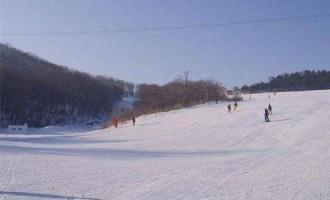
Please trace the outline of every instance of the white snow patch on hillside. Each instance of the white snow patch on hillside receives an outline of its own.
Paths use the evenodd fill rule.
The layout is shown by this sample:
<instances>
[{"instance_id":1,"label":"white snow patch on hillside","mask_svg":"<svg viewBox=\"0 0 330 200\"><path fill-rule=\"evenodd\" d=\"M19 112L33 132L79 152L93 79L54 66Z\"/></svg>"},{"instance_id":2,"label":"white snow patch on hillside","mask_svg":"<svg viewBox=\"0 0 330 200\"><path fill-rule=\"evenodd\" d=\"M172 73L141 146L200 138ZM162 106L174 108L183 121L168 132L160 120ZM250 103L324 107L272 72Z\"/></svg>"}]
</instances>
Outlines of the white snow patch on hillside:
<instances>
[{"instance_id":1,"label":"white snow patch on hillside","mask_svg":"<svg viewBox=\"0 0 330 200\"><path fill-rule=\"evenodd\" d=\"M270 123L263 123L263 110L269 104L268 94L253 95L251 101L246 97L244 102L239 102L239 111L229 114L225 111L227 103L200 106L139 117L134 128L128 122L124 127L99 130L78 130L54 131L55 127L50 127L51 131L29 135L0 135L0 199L261 199L330 199L330 90L323 91L277 93L270 98L273 108Z\"/></svg>"}]
</instances>

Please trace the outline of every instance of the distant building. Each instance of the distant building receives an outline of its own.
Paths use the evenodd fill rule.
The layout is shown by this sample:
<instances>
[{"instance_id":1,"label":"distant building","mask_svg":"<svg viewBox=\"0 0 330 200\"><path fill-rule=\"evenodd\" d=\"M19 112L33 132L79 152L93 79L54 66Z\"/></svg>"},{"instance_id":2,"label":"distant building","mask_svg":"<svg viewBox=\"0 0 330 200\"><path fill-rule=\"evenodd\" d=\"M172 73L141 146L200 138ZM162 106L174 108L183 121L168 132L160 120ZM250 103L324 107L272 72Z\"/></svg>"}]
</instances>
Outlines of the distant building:
<instances>
[{"instance_id":1,"label":"distant building","mask_svg":"<svg viewBox=\"0 0 330 200\"><path fill-rule=\"evenodd\" d=\"M28 128L27 124L23 125L9 125L8 128L8 132L11 134L27 134L28 132Z\"/></svg>"}]
</instances>

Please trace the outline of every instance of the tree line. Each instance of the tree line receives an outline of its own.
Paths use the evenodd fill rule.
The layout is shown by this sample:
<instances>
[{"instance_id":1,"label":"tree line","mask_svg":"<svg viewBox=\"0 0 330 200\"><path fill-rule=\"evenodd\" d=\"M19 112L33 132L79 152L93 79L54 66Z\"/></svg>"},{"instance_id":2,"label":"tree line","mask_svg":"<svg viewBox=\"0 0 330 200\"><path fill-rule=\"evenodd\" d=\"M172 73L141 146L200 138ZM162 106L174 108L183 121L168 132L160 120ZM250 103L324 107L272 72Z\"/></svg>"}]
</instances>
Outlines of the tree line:
<instances>
[{"instance_id":1,"label":"tree line","mask_svg":"<svg viewBox=\"0 0 330 200\"><path fill-rule=\"evenodd\" d=\"M0 119L1 127L5 127L9 124L22 124L26 123L30 126L37 127L41 127L49 125L74 123L79 122L84 122L97 119L101 120L108 117L112 111L113 105L125 95L132 94L135 86L131 83L102 76L94 76L51 63L28 53L16 49L6 44L0 43L0 101L1 106L0 113Z\"/></svg>"},{"instance_id":2,"label":"tree line","mask_svg":"<svg viewBox=\"0 0 330 200\"><path fill-rule=\"evenodd\" d=\"M188 80L187 73L184 78L179 78L166 84L161 86L156 84L141 84L137 86L137 90L136 94L137 100L137 104L136 109L141 113L146 113L155 111L160 110L166 110L190 106L207 102L212 101L218 101L223 100L227 98L226 89L219 82L212 80L200 80L196 81Z\"/></svg>"},{"instance_id":3,"label":"tree line","mask_svg":"<svg viewBox=\"0 0 330 200\"><path fill-rule=\"evenodd\" d=\"M224 100L243 100L240 98L235 99L227 97L227 90L221 83L211 79L194 81L188 79L189 72L185 71L183 75L168 83L163 85L153 84L140 84L136 86L135 101L133 108L128 108L120 109L118 113L114 113L113 119L105 123L104 127L114 126L118 123L127 121L144 114L148 114L182 108L213 101L217 103Z\"/></svg>"},{"instance_id":4,"label":"tree line","mask_svg":"<svg viewBox=\"0 0 330 200\"><path fill-rule=\"evenodd\" d=\"M279 75L275 77L270 77L268 82L262 82L253 84L249 86L245 85L241 87L241 91L246 92L253 92L251 93L266 91L292 91L311 90L315 90L330 89L330 71L324 70L307 70L299 72L286 73Z\"/></svg>"}]
</instances>

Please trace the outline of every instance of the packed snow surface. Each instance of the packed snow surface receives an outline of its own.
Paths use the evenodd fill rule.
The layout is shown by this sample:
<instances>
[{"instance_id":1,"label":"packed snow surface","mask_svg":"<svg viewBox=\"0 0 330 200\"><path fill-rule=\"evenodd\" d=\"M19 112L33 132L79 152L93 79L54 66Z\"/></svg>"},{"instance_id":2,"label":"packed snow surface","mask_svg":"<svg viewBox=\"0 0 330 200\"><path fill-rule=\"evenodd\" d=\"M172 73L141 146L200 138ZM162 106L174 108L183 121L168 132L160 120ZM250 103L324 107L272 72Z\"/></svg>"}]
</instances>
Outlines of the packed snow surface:
<instances>
[{"instance_id":1,"label":"packed snow surface","mask_svg":"<svg viewBox=\"0 0 330 200\"><path fill-rule=\"evenodd\" d=\"M260 200L271 199L317 199L330 200L330 90L324 91L294 92L286 92L274 94L254 94L251 101L248 94L240 103L237 112L227 113L227 103L209 104L178 110L138 117L135 128L129 123L117 128L98 130L55 127L49 127L33 132L29 135L16 135L0 134L0 171L0 199L156 199L256 199ZM270 101L273 107L273 115L270 116L271 123L264 123L263 112Z\"/></svg>"}]
</instances>

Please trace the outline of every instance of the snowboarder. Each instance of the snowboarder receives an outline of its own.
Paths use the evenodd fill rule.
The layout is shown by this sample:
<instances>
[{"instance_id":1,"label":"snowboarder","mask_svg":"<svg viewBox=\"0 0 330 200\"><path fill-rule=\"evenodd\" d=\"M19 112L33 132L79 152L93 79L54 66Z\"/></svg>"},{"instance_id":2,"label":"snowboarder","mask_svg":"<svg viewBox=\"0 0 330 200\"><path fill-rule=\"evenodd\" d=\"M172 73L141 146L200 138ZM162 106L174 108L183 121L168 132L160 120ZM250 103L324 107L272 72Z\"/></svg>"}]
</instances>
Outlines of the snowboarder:
<instances>
[{"instance_id":1,"label":"snowboarder","mask_svg":"<svg viewBox=\"0 0 330 200\"><path fill-rule=\"evenodd\" d=\"M268 106L269 115L270 114L272 114L272 107L270 103Z\"/></svg>"},{"instance_id":2,"label":"snowboarder","mask_svg":"<svg viewBox=\"0 0 330 200\"><path fill-rule=\"evenodd\" d=\"M237 102L235 102L234 105L234 110L235 112L238 106Z\"/></svg>"},{"instance_id":3,"label":"snowboarder","mask_svg":"<svg viewBox=\"0 0 330 200\"><path fill-rule=\"evenodd\" d=\"M135 126L135 122L136 122L135 116L134 115L132 119L133 125L134 126Z\"/></svg>"},{"instance_id":4,"label":"snowboarder","mask_svg":"<svg viewBox=\"0 0 330 200\"><path fill-rule=\"evenodd\" d=\"M269 114L268 110L269 109L265 108L265 115L264 113L265 118L265 122L270 122L269 117L268 118Z\"/></svg>"},{"instance_id":5,"label":"snowboarder","mask_svg":"<svg viewBox=\"0 0 330 200\"><path fill-rule=\"evenodd\" d=\"M228 107L228 113L232 112L231 111L231 104L228 104L227 109Z\"/></svg>"}]
</instances>

